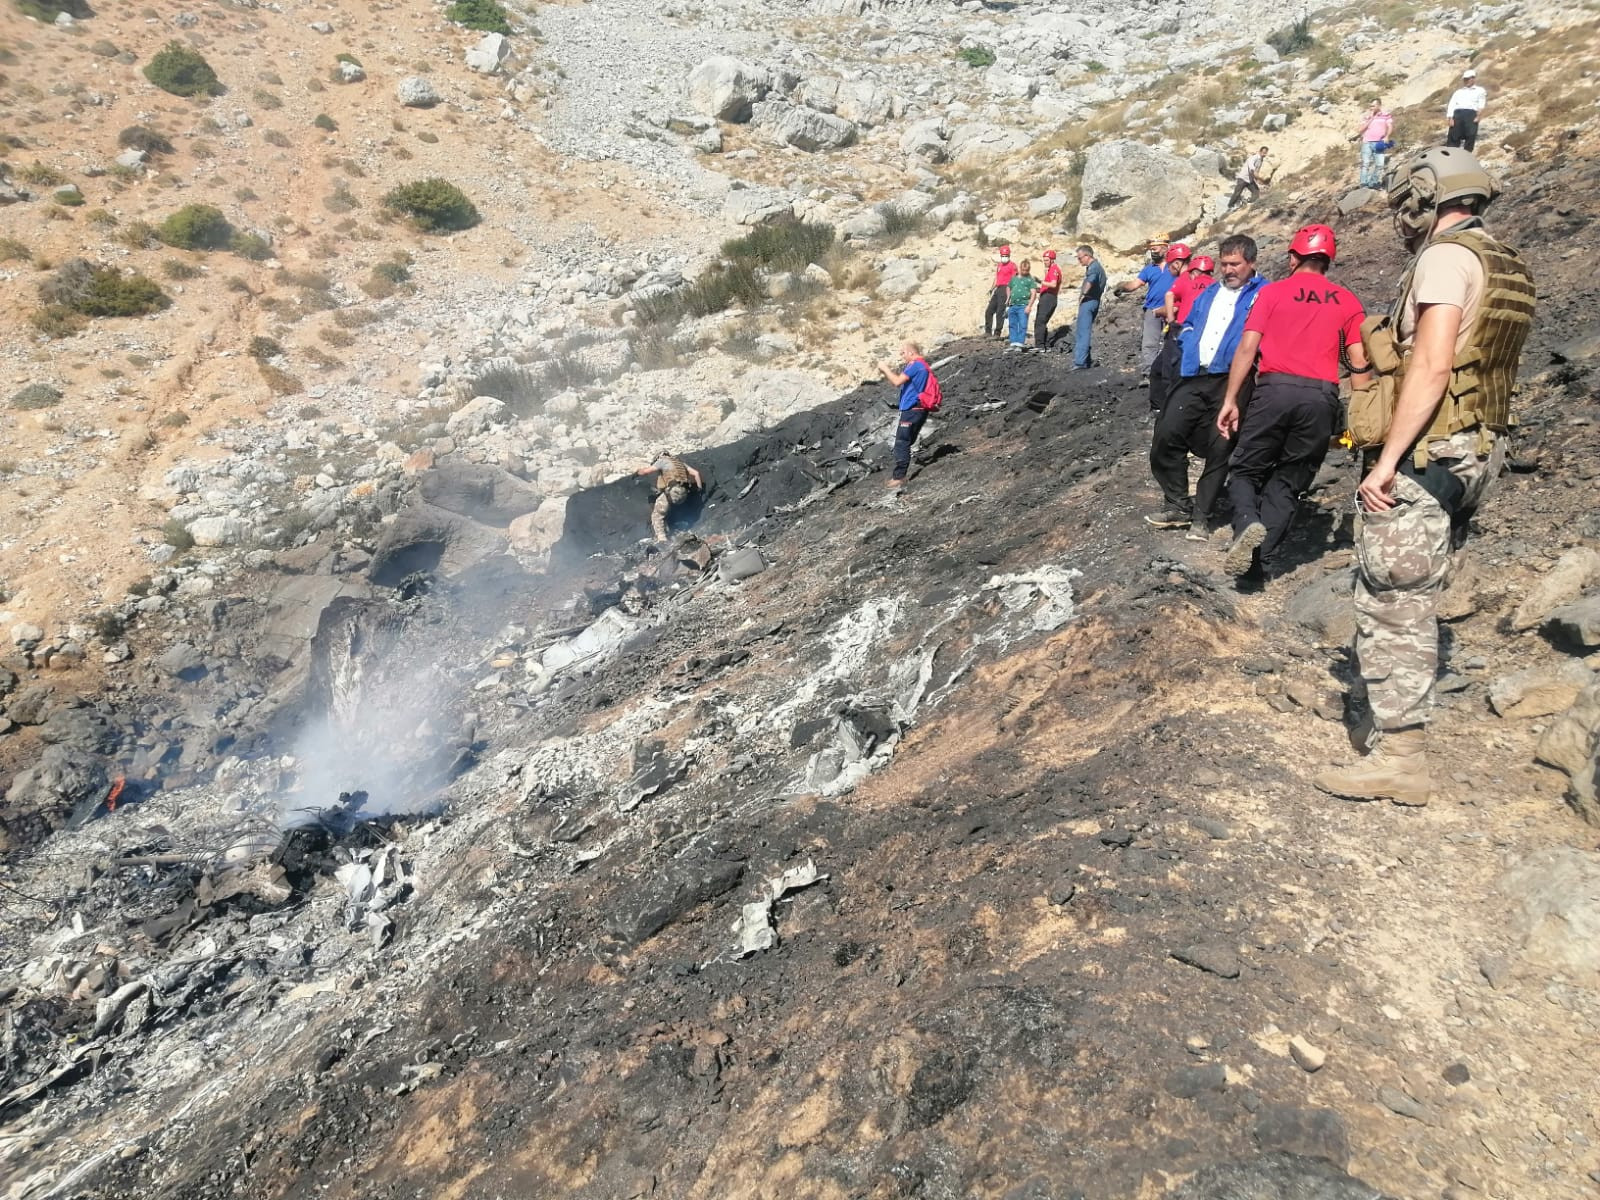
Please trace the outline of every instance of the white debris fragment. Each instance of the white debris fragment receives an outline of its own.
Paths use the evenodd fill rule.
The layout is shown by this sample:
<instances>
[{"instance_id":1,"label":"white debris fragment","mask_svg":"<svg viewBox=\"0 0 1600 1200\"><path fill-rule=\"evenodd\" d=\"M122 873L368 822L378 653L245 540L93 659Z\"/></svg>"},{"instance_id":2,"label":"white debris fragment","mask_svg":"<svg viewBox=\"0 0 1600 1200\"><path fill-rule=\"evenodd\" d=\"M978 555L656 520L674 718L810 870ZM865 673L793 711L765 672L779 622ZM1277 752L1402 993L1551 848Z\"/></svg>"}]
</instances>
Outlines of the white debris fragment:
<instances>
[{"instance_id":1,"label":"white debris fragment","mask_svg":"<svg viewBox=\"0 0 1600 1200\"><path fill-rule=\"evenodd\" d=\"M760 898L742 905L740 916L732 928L739 942L734 952L736 958L744 958L757 952L769 949L778 943L777 933L772 920L772 906L790 892L803 889L829 877L817 870L813 861L808 860L803 865L784 871L780 876L765 881Z\"/></svg>"},{"instance_id":2,"label":"white debris fragment","mask_svg":"<svg viewBox=\"0 0 1600 1200\"><path fill-rule=\"evenodd\" d=\"M1075 615L1076 609L1072 581L1080 577L1079 571L1054 565L1046 565L1032 571L994 576L985 584L985 589L999 589L1002 604L1009 612L1020 612L1034 605L1031 624L1035 631L1050 632L1059 628Z\"/></svg>"}]
</instances>

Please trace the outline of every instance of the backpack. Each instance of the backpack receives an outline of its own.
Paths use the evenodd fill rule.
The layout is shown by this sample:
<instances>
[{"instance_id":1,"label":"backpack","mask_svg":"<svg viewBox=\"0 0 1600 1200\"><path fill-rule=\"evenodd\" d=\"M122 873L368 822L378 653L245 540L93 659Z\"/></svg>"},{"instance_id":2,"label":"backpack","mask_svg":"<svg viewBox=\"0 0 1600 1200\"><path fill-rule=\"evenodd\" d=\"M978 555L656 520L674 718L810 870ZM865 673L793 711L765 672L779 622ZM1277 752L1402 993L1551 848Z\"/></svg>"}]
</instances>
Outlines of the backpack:
<instances>
[{"instance_id":1,"label":"backpack","mask_svg":"<svg viewBox=\"0 0 1600 1200\"><path fill-rule=\"evenodd\" d=\"M938 381L931 368L928 368L927 383L919 394L918 399L919 406L927 412L932 413L939 411L943 401L942 390ZM926 367L928 366L924 360L916 360Z\"/></svg>"}]
</instances>

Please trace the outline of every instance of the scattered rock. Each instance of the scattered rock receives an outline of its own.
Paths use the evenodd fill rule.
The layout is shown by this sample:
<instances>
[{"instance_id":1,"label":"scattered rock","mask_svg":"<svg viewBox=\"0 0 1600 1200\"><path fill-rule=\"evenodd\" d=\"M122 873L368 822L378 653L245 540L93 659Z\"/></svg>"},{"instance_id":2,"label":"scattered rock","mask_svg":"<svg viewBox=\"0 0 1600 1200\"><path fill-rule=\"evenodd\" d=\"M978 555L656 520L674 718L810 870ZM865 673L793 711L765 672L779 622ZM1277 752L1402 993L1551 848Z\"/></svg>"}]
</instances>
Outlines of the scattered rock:
<instances>
[{"instance_id":1,"label":"scattered rock","mask_svg":"<svg viewBox=\"0 0 1600 1200\"><path fill-rule=\"evenodd\" d=\"M1232 835L1231 827L1224 821L1204 816L1191 816L1188 823L1194 828L1204 833L1213 840L1228 840Z\"/></svg>"},{"instance_id":2,"label":"scattered rock","mask_svg":"<svg viewBox=\"0 0 1600 1200\"><path fill-rule=\"evenodd\" d=\"M1269 113L1264 116L1261 125L1262 131L1281 131L1287 127L1288 121L1288 115L1284 113Z\"/></svg>"},{"instance_id":3,"label":"scattered rock","mask_svg":"<svg viewBox=\"0 0 1600 1200\"><path fill-rule=\"evenodd\" d=\"M1469 1081L1471 1077L1470 1071L1466 1064L1461 1062L1455 1062L1446 1067L1442 1073L1442 1077L1445 1081L1453 1086L1459 1086Z\"/></svg>"},{"instance_id":4,"label":"scattered rock","mask_svg":"<svg viewBox=\"0 0 1600 1200\"><path fill-rule=\"evenodd\" d=\"M740 863L719 859L704 862L679 864L668 868L655 884L645 888L643 897L629 912L618 914L611 928L614 933L630 945L637 945L657 934L701 903L725 894L737 886L744 874L744 866Z\"/></svg>"},{"instance_id":5,"label":"scattered rock","mask_svg":"<svg viewBox=\"0 0 1600 1200\"><path fill-rule=\"evenodd\" d=\"M451 437L458 438L474 436L485 432L493 425L500 423L507 419L508 407L503 401L493 397L481 396L470 400L446 419L446 431Z\"/></svg>"},{"instance_id":6,"label":"scattered rock","mask_svg":"<svg viewBox=\"0 0 1600 1200\"><path fill-rule=\"evenodd\" d=\"M1593 595L1569 604L1562 605L1551 612L1545 622L1546 627L1554 637L1569 644L1589 649L1600 646L1600 595Z\"/></svg>"},{"instance_id":7,"label":"scattered rock","mask_svg":"<svg viewBox=\"0 0 1600 1200\"><path fill-rule=\"evenodd\" d=\"M206 673L204 657L196 647L188 643L179 641L155 658L153 665L165 675L188 682L193 682L203 677Z\"/></svg>"},{"instance_id":8,"label":"scattered rock","mask_svg":"<svg viewBox=\"0 0 1600 1200\"><path fill-rule=\"evenodd\" d=\"M1404 1092L1392 1087L1385 1086L1378 1089L1377 1098L1379 1103L1396 1115L1426 1123L1430 1123L1431 1115L1427 1107Z\"/></svg>"},{"instance_id":9,"label":"scattered rock","mask_svg":"<svg viewBox=\"0 0 1600 1200\"><path fill-rule=\"evenodd\" d=\"M403 106L417 108L430 108L440 103L441 98L429 80L422 76L408 76L400 80L396 88L397 99Z\"/></svg>"},{"instance_id":10,"label":"scattered rock","mask_svg":"<svg viewBox=\"0 0 1600 1200\"><path fill-rule=\"evenodd\" d=\"M1322 1108L1304 1108L1283 1104L1269 1104L1263 1106L1257 1116L1254 1132L1256 1143L1264 1153L1280 1152L1305 1158L1324 1159L1341 1168L1348 1163L1350 1154L1348 1134L1342 1118L1333 1110Z\"/></svg>"},{"instance_id":11,"label":"scattered rock","mask_svg":"<svg viewBox=\"0 0 1600 1200\"><path fill-rule=\"evenodd\" d=\"M495 32L487 33L475 46L466 51L464 56L467 67L476 73L489 75L498 74L511 55L511 42L505 35Z\"/></svg>"},{"instance_id":12,"label":"scattered rock","mask_svg":"<svg viewBox=\"0 0 1600 1200\"><path fill-rule=\"evenodd\" d=\"M946 155L947 132L944 121L940 118L930 118L913 123L900 138L900 148L903 153L933 163L944 162Z\"/></svg>"},{"instance_id":13,"label":"scattered rock","mask_svg":"<svg viewBox=\"0 0 1600 1200\"><path fill-rule=\"evenodd\" d=\"M1525 958L1542 966L1572 972L1592 980L1600 965L1600 852L1580 850L1571 846L1541 849L1525 856L1500 879L1498 886L1516 905L1512 923Z\"/></svg>"},{"instance_id":14,"label":"scattered rock","mask_svg":"<svg viewBox=\"0 0 1600 1200\"><path fill-rule=\"evenodd\" d=\"M1543 622L1557 608L1575 601L1590 587L1600 580L1600 552L1587 547L1577 547L1563 553L1554 567L1538 580L1511 618L1511 627L1518 631L1534 628Z\"/></svg>"},{"instance_id":15,"label":"scattered rock","mask_svg":"<svg viewBox=\"0 0 1600 1200\"><path fill-rule=\"evenodd\" d=\"M222 547L238 545L251 537L255 528L243 519L231 516L200 517L189 524L188 531L196 545L204 547Z\"/></svg>"},{"instance_id":16,"label":"scattered rock","mask_svg":"<svg viewBox=\"0 0 1600 1200\"><path fill-rule=\"evenodd\" d=\"M1178 1068L1169 1074L1165 1081L1165 1089L1169 1094L1182 1099L1194 1099L1208 1092L1222 1092L1227 1086L1226 1069L1222 1064L1215 1063Z\"/></svg>"},{"instance_id":17,"label":"scattered rock","mask_svg":"<svg viewBox=\"0 0 1600 1200\"><path fill-rule=\"evenodd\" d=\"M1060 212L1065 209L1068 199L1066 194L1058 190L1053 190L1029 201L1027 205L1030 216L1037 218Z\"/></svg>"},{"instance_id":18,"label":"scattered rock","mask_svg":"<svg viewBox=\"0 0 1600 1200\"><path fill-rule=\"evenodd\" d=\"M951 130L947 147L948 157L959 165L978 165L1025 148L1033 141L1032 136L1024 131L991 124L973 123L958 126Z\"/></svg>"},{"instance_id":19,"label":"scattered rock","mask_svg":"<svg viewBox=\"0 0 1600 1200\"><path fill-rule=\"evenodd\" d=\"M1380 197L1381 193L1374 189L1359 187L1345 193L1336 204L1341 215L1347 216L1367 206Z\"/></svg>"},{"instance_id":20,"label":"scattered rock","mask_svg":"<svg viewBox=\"0 0 1600 1200\"><path fill-rule=\"evenodd\" d=\"M1501 677L1492 682L1489 689L1489 701L1495 712L1508 719L1545 716L1569 710L1581 691L1593 681L1595 673L1580 662L1568 660L1556 664L1532 666Z\"/></svg>"},{"instance_id":21,"label":"scattered rock","mask_svg":"<svg viewBox=\"0 0 1600 1200\"><path fill-rule=\"evenodd\" d=\"M1566 773L1569 778L1568 800L1578 815L1593 825L1600 825L1600 795L1596 792L1600 779L1600 677L1586 686L1565 713L1561 714L1542 734L1536 749L1536 759Z\"/></svg>"},{"instance_id":22,"label":"scattered rock","mask_svg":"<svg viewBox=\"0 0 1600 1200\"><path fill-rule=\"evenodd\" d=\"M110 784L105 767L97 758L65 745L47 745L35 765L17 775L6 795L6 803L13 811L42 814L52 824L58 824L69 814L96 804L105 796Z\"/></svg>"},{"instance_id":23,"label":"scattered rock","mask_svg":"<svg viewBox=\"0 0 1600 1200\"><path fill-rule=\"evenodd\" d=\"M44 631L40 626L29 623L19 623L11 627L11 637L14 645L23 650L31 650L37 647L44 637Z\"/></svg>"},{"instance_id":24,"label":"scattered rock","mask_svg":"<svg viewBox=\"0 0 1600 1200\"><path fill-rule=\"evenodd\" d=\"M1502 955L1484 955L1478 962L1479 972L1490 986L1498 990L1510 981L1512 974L1512 962Z\"/></svg>"},{"instance_id":25,"label":"scattered rock","mask_svg":"<svg viewBox=\"0 0 1600 1200\"><path fill-rule=\"evenodd\" d=\"M1301 1036L1297 1035L1290 1039L1289 1047L1292 1058L1306 1073L1315 1073L1325 1065L1328 1053L1314 1045Z\"/></svg>"},{"instance_id":26,"label":"scattered rock","mask_svg":"<svg viewBox=\"0 0 1600 1200\"><path fill-rule=\"evenodd\" d=\"M1390 1200L1365 1183L1319 1157L1305 1157L1298 1153L1268 1153L1254 1159L1211 1166L1200 1171L1170 1195L1171 1200ZM1322 1112L1327 1110L1298 1110Z\"/></svg>"},{"instance_id":27,"label":"scattered rock","mask_svg":"<svg viewBox=\"0 0 1600 1200\"><path fill-rule=\"evenodd\" d=\"M847 146L855 141L857 130L853 123L842 118L799 106L791 106L772 130L772 137L779 143L810 152Z\"/></svg>"},{"instance_id":28,"label":"scattered rock","mask_svg":"<svg viewBox=\"0 0 1600 1200\"><path fill-rule=\"evenodd\" d=\"M1170 951L1170 956L1180 962L1225 979L1235 979L1241 975L1242 964L1237 954L1230 949L1213 945L1196 944L1185 948Z\"/></svg>"},{"instance_id":29,"label":"scattered rock","mask_svg":"<svg viewBox=\"0 0 1600 1200\"><path fill-rule=\"evenodd\" d=\"M349 84L363 81L367 77L364 69L358 64L341 59L336 66L339 82Z\"/></svg>"},{"instance_id":30,"label":"scattered rock","mask_svg":"<svg viewBox=\"0 0 1600 1200\"><path fill-rule=\"evenodd\" d=\"M7 717L21 725L38 725L44 721L46 710L54 698L54 691L46 684L34 684L15 694L8 702L5 709Z\"/></svg>"}]
</instances>

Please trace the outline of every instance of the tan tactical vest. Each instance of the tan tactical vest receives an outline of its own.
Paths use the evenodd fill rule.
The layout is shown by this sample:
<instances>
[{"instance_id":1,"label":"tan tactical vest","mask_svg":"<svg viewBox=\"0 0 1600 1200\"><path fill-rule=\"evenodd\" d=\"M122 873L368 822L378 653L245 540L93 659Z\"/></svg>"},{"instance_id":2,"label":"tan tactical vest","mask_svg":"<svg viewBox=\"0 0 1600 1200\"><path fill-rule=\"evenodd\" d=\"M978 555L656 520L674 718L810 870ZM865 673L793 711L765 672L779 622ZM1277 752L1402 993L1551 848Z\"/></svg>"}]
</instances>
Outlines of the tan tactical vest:
<instances>
[{"instance_id":1,"label":"tan tactical vest","mask_svg":"<svg viewBox=\"0 0 1600 1200\"><path fill-rule=\"evenodd\" d=\"M666 459L669 465L658 474L656 486L658 491L664 491L674 486L693 487L693 478L687 466L681 460L670 456Z\"/></svg>"},{"instance_id":2,"label":"tan tactical vest","mask_svg":"<svg viewBox=\"0 0 1600 1200\"><path fill-rule=\"evenodd\" d=\"M1425 437L1443 438L1460 431L1480 426L1503 433L1515 425L1510 406L1521 353L1532 324L1536 295L1531 273L1516 252L1479 227L1451 230L1431 240L1428 244L1460 244L1475 253L1485 273L1485 287L1470 340L1456 355L1445 397ZM1404 277L1391 322L1396 327L1413 284L1415 261ZM1403 354L1397 382L1402 380L1410 354Z\"/></svg>"}]
</instances>

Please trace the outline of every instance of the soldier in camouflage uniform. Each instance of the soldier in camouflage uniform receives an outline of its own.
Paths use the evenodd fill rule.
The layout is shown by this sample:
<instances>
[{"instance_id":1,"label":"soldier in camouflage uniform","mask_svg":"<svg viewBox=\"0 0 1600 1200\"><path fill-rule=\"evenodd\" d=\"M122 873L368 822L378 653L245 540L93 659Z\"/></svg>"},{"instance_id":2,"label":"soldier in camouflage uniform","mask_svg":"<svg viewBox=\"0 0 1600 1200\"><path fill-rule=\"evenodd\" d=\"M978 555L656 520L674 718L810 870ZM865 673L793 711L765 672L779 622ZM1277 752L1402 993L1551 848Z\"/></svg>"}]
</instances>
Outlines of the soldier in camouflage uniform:
<instances>
[{"instance_id":1,"label":"soldier in camouflage uniform","mask_svg":"<svg viewBox=\"0 0 1600 1200\"><path fill-rule=\"evenodd\" d=\"M657 541L664 542L669 538L668 517L673 508L686 502L694 492L702 490L702 479L697 469L662 450L650 465L639 468L636 474L640 476L657 475L655 483L656 497L652 507L652 528Z\"/></svg>"},{"instance_id":2,"label":"soldier in camouflage uniform","mask_svg":"<svg viewBox=\"0 0 1600 1200\"><path fill-rule=\"evenodd\" d=\"M1349 799L1425 805L1433 789L1424 731L1433 707L1439 653L1436 605L1472 514L1503 467L1512 388L1535 306L1532 277L1518 255L1485 231L1481 216L1498 190L1470 153L1457 148L1433 148L1393 168L1387 187L1398 229L1416 255L1402 283L1400 299L1389 318L1368 318L1362 329L1364 347L1379 375L1371 393L1351 398L1351 430L1359 443L1373 437L1357 498L1356 651L1378 738L1374 753L1352 767L1324 772L1313 781L1319 789Z\"/></svg>"}]
</instances>

